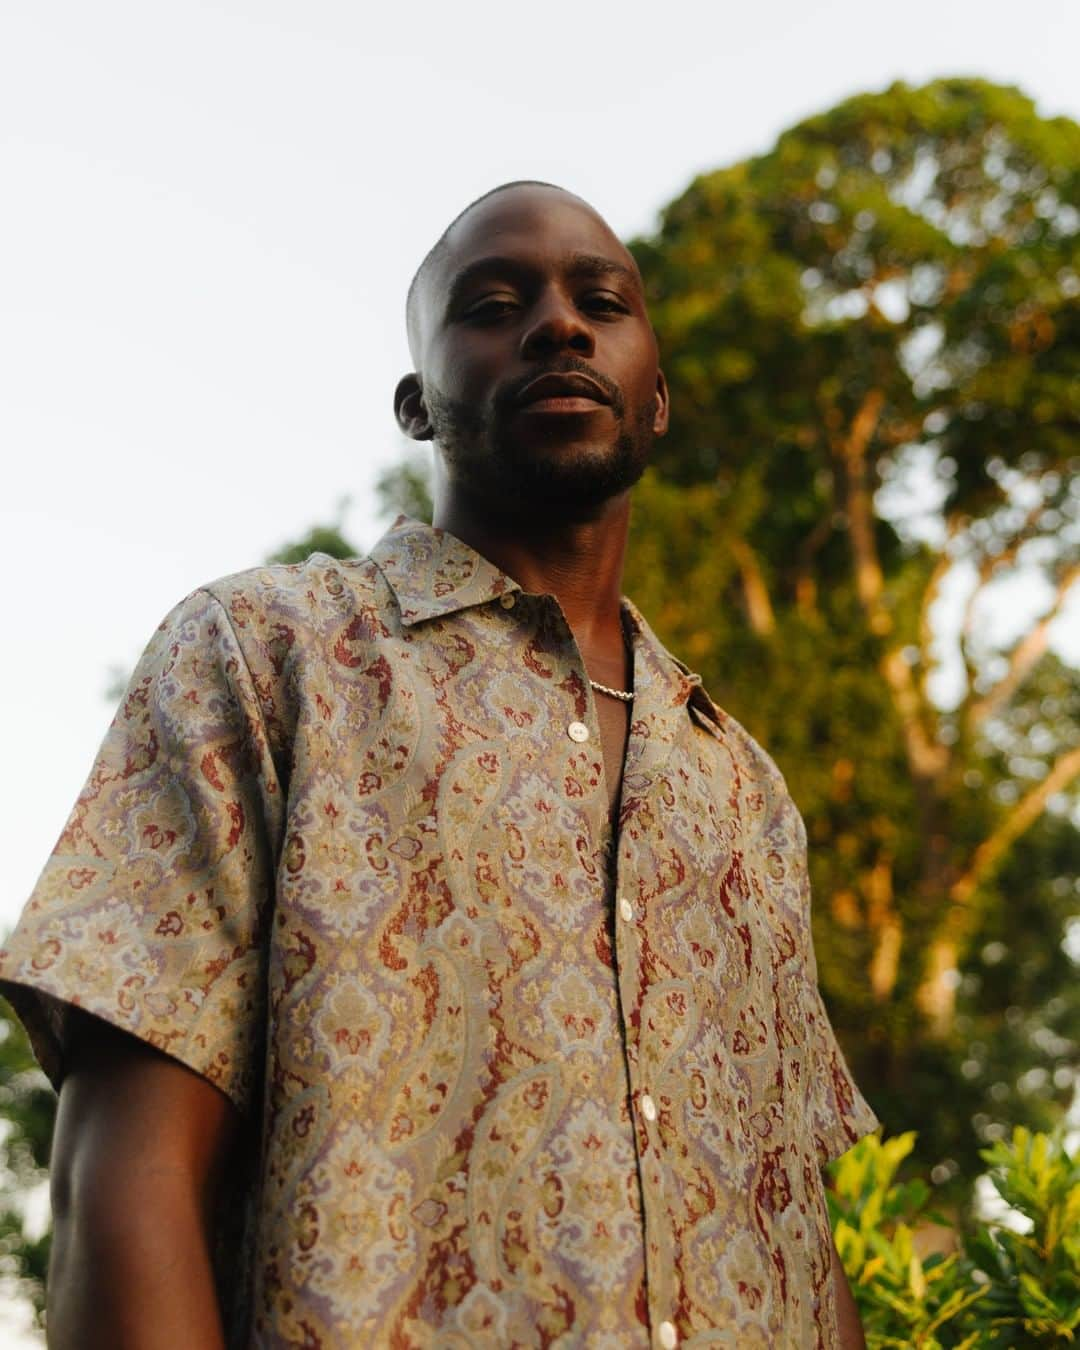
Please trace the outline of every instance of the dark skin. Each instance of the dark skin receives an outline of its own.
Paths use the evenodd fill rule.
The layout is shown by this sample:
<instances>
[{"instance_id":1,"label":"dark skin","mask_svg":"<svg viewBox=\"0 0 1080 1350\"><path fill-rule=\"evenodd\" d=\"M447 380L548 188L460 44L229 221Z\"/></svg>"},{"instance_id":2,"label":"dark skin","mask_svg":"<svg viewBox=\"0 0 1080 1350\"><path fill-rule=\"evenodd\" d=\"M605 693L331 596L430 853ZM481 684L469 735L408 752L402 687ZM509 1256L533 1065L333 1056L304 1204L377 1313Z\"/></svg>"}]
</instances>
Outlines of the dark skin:
<instances>
[{"instance_id":1,"label":"dark skin","mask_svg":"<svg viewBox=\"0 0 1080 1350\"><path fill-rule=\"evenodd\" d=\"M146 1044L95 1019L79 1015L73 1031L67 1072L61 1090L51 1160L51 1191L54 1231L47 1292L48 1345L58 1350L179 1350L183 1347L217 1350L225 1345L211 1268L213 1204L237 1134L240 1116L228 1099L205 1079Z\"/></svg>"},{"instance_id":2,"label":"dark skin","mask_svg":"<svg viewBox=\"0 0 1080 1350\"><path fill-rule=\"evenodd\" d=\"M510 189L483 201L458 222L420 284L409 336L416 371L402 378L394 399L399 426L414 440L435 440L436 524L461 539L531 592L556 596L592 679L617 688L631 688L632 671L622 630L620 600L632 485L653 438L667 431L668 397L635 263L604 221L586 203L556 189L529 186ZM49 1281L49 1343L53 1350L212 1350L225 1344L211 1275L213 1201L240 1130L238 1111L215 1087L167 1056L86 1017L71 1048L57 1121L52 1168L55 1233ZM629 706L596 694L608 798L614 824L629 725ZM864 1350L866 1341L835 1249L832 1268L843 1350ZM515 473L529 477L518 496Z\"/></svg>"}]
</instances>

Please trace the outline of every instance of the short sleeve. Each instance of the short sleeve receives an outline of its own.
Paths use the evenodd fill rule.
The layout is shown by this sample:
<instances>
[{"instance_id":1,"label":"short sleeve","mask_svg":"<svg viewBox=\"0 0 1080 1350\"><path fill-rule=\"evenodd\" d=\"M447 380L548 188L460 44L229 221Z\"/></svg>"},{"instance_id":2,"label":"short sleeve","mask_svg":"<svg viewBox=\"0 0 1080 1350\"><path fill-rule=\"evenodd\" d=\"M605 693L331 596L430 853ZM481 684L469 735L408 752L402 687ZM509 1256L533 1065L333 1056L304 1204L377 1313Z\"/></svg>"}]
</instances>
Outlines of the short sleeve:
<instances>
[{"instance_id":1,"label":"short sleeve","mask_svg":"<svg viewBox=\"0 0 1080 1350\"><path fill-rule=\"evenodd\" d=\"M820 992L811 925L811 895L807 858L807 837L804 823L778 769L761 751L769 766L770 801L760 847L766 852L768 871L781 880L778 895L794 947L783 1003L795 1010L795 1032L805 1038L807 1070L805 1120L819 1164L823 1166L851 1148L861 1137L879 1128L880 1123L855 1083L832 1026Z\"/></svg>"},{"instance_id":2,"label":"short sleeve","mask_svg":"<svg viewBox=\"0 0 1080 1350\"><path fill-rule=\"evenodd\" d=\"M13 932L0 953L0 986L27 1027L36 1055L54 1085L62 1079L69 1008L75 1005L166 1052L217 1085L243 1110L249 1106L261 1063L265 1009L265 954L281 813L281 794L254 686L226 612L208 592L199 590L169 613L144 652L68 822Z\"/></svg>"}]
</instances>

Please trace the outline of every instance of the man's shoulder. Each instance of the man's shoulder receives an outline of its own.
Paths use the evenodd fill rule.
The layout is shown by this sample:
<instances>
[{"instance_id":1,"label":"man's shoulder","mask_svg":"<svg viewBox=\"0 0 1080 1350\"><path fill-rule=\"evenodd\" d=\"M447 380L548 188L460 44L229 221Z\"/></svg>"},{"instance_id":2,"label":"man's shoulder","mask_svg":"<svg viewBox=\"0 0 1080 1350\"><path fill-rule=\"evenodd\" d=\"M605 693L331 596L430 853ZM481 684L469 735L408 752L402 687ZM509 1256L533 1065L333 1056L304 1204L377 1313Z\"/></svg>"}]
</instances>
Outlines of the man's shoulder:
<instances>
[{"instance_id":1,"label":"man's shoulder","mask_svg":"<svg viewBox=\"0 0 1080 1350\"><path fill-rule=\"evenodd\" d=\"M274 562L234 572L206 582L197 589L210 594L222 604L239 596L253 603L268 605L318 602L325 597L331 600L339 599L346 590L373 592L379 571L368 556L341 559L317 551L301 561L286 563Z\"/></svg>"},{"instance_id":2,"label":"man's shoulder","mask_svg":"<svg viewBox=\"0 0 1080 1350\"><path fill-rule=\"evenodd\" d=\"M359 646L392 632L394 600L374 563L367 557L340 559L316 552L301 562L268 564L221 576L192 590L165 615L147 647L143 661L169 664L182 653L194 672L237 658L270 690L284 675L325 659L327 653L347 649L347 664Z\"/></svg>"},{"instance_id":3,"label":"man's shoulder","mask_svg":"<svg viewBox=\"0 0 1080 1350\"><path fill-rule=\"evenodd\" d=\"M691 703L695 724L715 741L720 751L728 757L744 791L755 809L754 814L764 822L776 818L777 814L798 813L784 775L772 755L740 720L713 700L703 686L699 686Z\"/></svg>"},{"instance_id":4,"label":"man's shoulder","mask_svg":"<svg viewBox=\"0 0 1080 1350\"><path fill-rule=\"evenodd\" d=\"M627 599L625 604L633 624L639 633L652 670L662 671L661 679L675 695L677 685L681 685L680 699L685 701L690 717L698 731L712 740L718 753L727 757L741 784L762 803L776 804L790 798L783 775L771 755L741 721L713 698L706 688L701 676L693 671L659 638L635 604Z\"/></svg>"},{"instance_id":5,"label":"man's shoulder","mask_svg":"<svg viewBox=\"0 0 1080 1350\"><path fill-rule=\"evenodd\" d=\"M772 756L747 728L732 714L718 704L706 693L705 697L711 706L717 736L724 741L733 757L752 770L755 776L783 783L783 775Z\"/></svg>"},{"instance_id":6,"label":"man's shoulder","mask_svg":"<svg viewBox=\"0 0 1080 1350\"><path fill-rule=\"evenodd\" d=\"M366 555L342 560L317 551L301 562L268 564L228 574L203 584L188 598L199 604L209 598L225 611L238 637L279 624L287 629L315 630L355 612L359 608L380 607L386 601L385 588L381 583L378 568Z\"/></svg>"}]
</instances>

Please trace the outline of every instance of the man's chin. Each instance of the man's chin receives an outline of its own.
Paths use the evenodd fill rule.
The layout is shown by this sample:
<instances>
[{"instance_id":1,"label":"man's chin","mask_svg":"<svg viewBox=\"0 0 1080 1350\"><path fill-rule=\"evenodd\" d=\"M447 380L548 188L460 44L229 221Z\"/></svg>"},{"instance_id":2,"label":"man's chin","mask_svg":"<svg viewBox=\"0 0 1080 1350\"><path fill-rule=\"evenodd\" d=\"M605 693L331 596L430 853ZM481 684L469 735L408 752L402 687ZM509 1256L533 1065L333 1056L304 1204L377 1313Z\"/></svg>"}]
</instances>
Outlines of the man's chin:
<instances>
[{"instance_id":1,"label":"man's chin","mask_svg":"<svg viewBox=\"0 0 1080 1350\"><path fill-rule=\"evenodd\" d=\"M432 396L430 410L436 432L435 441L451 480L466 494L495 512L525 518L538 512L556 513L562 520L595 517L607 502L624 494L639 480L650 457L653 439L651 406L643 408L631 425L620 419L612 425L610 409L575 417L496 417L484 435L483 419L467 408Z\"/></svg>"},{"instance_id":2,"label":"man's chin","mask_svg":"<svg viewBox=\"0 0 1080 1350\"><path fill-rule=\"evenodd\" d=\"M593 513L607 502L629 490L641 477L647 462L647 454L635 453L623 443L611 444L551 439L539 444L519 442L499 458L501 486L519 507L558 510L564 513Z\"/></svg>"}]
</instances>

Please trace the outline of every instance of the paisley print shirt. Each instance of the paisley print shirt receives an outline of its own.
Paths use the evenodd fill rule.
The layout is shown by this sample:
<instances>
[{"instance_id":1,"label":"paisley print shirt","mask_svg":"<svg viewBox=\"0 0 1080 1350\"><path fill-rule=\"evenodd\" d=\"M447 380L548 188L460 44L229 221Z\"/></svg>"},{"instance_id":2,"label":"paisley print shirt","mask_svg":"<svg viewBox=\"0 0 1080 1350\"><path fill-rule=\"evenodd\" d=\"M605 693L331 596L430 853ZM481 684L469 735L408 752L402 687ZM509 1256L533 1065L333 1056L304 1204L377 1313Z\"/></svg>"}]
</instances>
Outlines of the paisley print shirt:
<instances>
[{"instance_id":1,"label":"paisley print shirt","mask_svg":"<svg viewBox=\"0 0 1080 1350\"><path fill-rule=\"evenodd\" d=\"M236 1347L585 1347L601 1350L707 1345L769 1350L838 1344L821 1166L878 1124L852 1080L817 992L803 823L772 760L661 645L629 601L635 696L616 832L609 818L597 714L580 651L554 597L528 593L451 535L402 517L366 559L261 568L219 581L183 600L152 637L58 845L0 960L0 976L53 1080L62 1075L66 1008L75 1004L169 1053L217 1085L242 1111L253 1140L225 1290Z\"/></svg>"}]
</instances>

